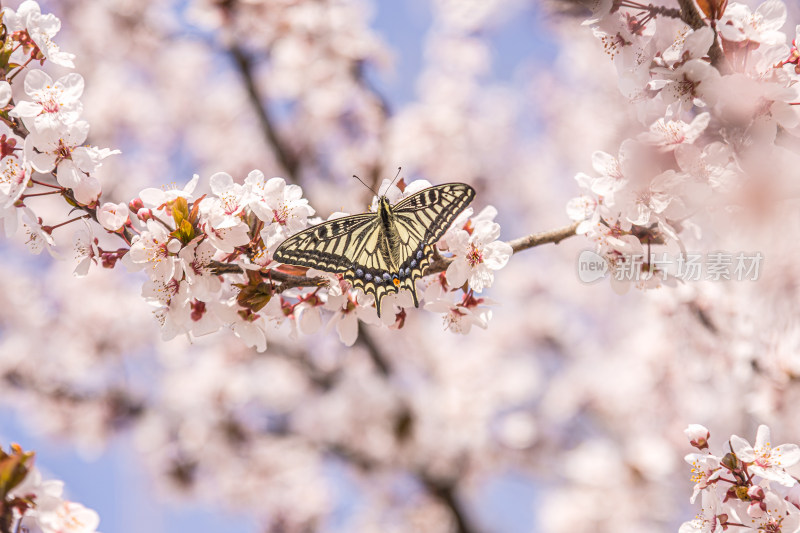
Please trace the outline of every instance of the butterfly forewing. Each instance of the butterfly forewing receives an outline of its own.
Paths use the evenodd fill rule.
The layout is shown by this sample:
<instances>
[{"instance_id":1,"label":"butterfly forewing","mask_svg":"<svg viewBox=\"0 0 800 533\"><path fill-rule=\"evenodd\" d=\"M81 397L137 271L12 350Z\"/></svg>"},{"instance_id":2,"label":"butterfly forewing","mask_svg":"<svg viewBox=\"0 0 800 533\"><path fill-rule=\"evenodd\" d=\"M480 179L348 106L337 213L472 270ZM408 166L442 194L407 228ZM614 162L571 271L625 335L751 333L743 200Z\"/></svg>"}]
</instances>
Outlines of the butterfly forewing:
<instances>
[{"instance_id":1,"label":"butterfly forewing","mask_svg":"<svg viewBox=\"0 0 800 533\"><path fill-rule=\"evenodd\" d=\"M402 218L425 229L424 239L433 244L441 238L457 215L461 213L475 197L475 190L468 185L460 183L448 183L423 190L404 199L394 206L394 210L398 219Z\"/></svg>"},{"instance_id":2,"label":"butterfly forewing","mask_svg":"<svg viewBox=\"0 0 800 533\"><path fill-rule=\"evenodd\" d=\"M334 273L343 273L343 277L354 287L374 296L379 317L381 310L381 301L385 295L404 289L411 291L414 303L418 307L415 281L425 275L432 259L434 244L440 239L457 215L461 213L474 198L475 192L470 186L458 183L450 183L432 187L416 193L387 208L393 216L387 228L382 223L378 213L367 213L345 217L311 227L291 237L279 246L273 255L274 260L284 263L308 267Z\"/></svg>"},{"instance_id":3,"label":"butterfly forewing","mask_svg":"<svg viewBox=\"0 0 800 533\"><path fill-rule=\"evenodd\" d=\"M283 263L312 268L328 272L337 273L343 272L351 268L357 248L354 244L363 243L365 234L374 233L374 227L378 222L373 213L365 213L331 220L306 229L288 238L277 248L273 255L274 260Z\"/></svg>"}]
</instances>

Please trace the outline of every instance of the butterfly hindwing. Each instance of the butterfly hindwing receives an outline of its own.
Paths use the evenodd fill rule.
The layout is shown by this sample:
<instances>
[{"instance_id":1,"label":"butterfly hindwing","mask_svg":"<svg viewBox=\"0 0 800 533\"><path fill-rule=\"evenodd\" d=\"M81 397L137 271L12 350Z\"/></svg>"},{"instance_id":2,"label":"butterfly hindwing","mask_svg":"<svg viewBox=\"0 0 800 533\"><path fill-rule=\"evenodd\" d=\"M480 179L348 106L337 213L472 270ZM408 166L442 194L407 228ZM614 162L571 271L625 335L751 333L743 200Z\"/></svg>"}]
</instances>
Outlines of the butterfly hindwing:
<instances>
[{"instance_id":1,"label":"butterfly hindwing","mask_svg":"<svg viewBox=\"0 0 800 533\"><path fill-rule=\"evenodd\" d=\"M454 220L476 196L473 188L465 184L449 183L428 188L411 195L392 207L384 197L380 198L378 212L349 216L325 222L307 229L289 238L280 245L272 256L276 261L341 274L355 288L359 288L375 297L378 317L381 313L381 303L384 296L405 289L411 292L415 306L419 305L415 282L424 276L433 258L434 246Z\"/></svg>"}]
</instances>

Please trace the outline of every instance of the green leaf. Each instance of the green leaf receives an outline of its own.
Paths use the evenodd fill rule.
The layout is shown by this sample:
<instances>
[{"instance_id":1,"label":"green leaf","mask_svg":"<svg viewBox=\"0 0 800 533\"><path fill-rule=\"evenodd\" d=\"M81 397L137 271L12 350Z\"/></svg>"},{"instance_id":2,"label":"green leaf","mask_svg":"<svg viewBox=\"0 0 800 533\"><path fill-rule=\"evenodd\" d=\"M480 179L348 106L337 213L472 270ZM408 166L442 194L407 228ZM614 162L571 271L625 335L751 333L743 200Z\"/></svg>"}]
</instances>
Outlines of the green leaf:
<instances>
[{"instance_id":1,"label":"green leaf","mask_svg":"<svg viewBox=\"0 0 800 533\"><path fill-rule=\"evenodd\" d=\"M189 218L189 213L188 204L187 200L183 197L179 197L170 204L171 209L173 217L176 224L176 227L180 227L183 221Z\"/></svg>"},{"instance_id":2,"label":"green leaf","mask_svg":"<svg viewBox=\"0 0 800 533\"><path fill-rule=\"evenodd\" d=\"M194 228L190 222L186 219L182 219L177 228L172 233L173 236L179 240L184 244L187 244L193 240L195 236L195 232Z\"/></svg>"}]
</instances>

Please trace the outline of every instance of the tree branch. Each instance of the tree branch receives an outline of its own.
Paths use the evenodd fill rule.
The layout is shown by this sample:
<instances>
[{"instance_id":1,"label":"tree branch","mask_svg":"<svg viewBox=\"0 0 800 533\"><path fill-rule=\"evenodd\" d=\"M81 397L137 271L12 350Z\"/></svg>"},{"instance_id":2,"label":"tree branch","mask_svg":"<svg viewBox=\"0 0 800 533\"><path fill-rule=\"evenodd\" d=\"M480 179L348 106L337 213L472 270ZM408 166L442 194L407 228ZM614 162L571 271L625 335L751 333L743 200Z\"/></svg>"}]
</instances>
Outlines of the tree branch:
<instances>
[{"instance_id":1,"label":"tree branch","mask_svg":"<svg viewBox=\"0 0 800 533\"><path fill-rule=\"evenodd\" d=\"M367 351L371 359L379 372L383 377L388 378L392 372L391 366L386 357L381 352L377 344L369 332L365 329L363 324L359 320L358 325L358 331L357 342L363 346Z\"/></svg>"},{"instance_id":2,"label":"tree branch","mask_svg":"<svg viewBox=\"0 0 800 533\"><path fill-rule=\"evenodd\" d=\"M234 43L228 48L228 52L232 58L244 82L250 103L258 118L266 143L273 149L280 164L294 183L299 183L299 161L284 144L277 131L274 121L270 115L265 104L264 99L256 83L253 73L252 61L246 53L238 44Z\"/></svg>"},{"instance_id":3,"label":"tree branch","mask_svg":"<svg viewBox=\"0 0 800 533\"><path fill-rule=\"evenodd\" d=\"M511 246L514 252L517 253L523 250L544 244L550 243L557 244L567 238L574 236L579 223L575 221L572 225L554 230L534 234L507 242Z\"/></svg>"},{"instance_id":4,"label":"tree branch","mask_svg":"<svg viewBox=\"0 0 800 533\"><path fill-rule=\"evenodd\" d=\"M437 497L450 511L456 522L456 531L459 533L477 533L468 520L466 511L460 503L457 497L454 484L448 483L442 483L424 474L420 476L421 480L431 494Z\"/></svg>"},{"instance_id":5,"label":"tree branch","mask_svg":"<svg viewBox=\"0 0 800 533\"><path fill-rule=\"evenodd\" d=\"M707 25L695 4L694 0L678 0L680 7L681 19L695 31ZM723 74L731 73L731 67L721 47L719 37L715 27L712 24L712 30L714 31L715 37L711 47L709 50L709 55L712 65Z\"/></svg>"},{"instance_id":6,"label":"tree branch","mask_svg":"<svg viewBox=\"0 0 800 533\"><path fill-rule=\"evenodd\" d=\"M551 243L556 244L567 238L574 236L579 223L576 222L569 226L553 230L533 234L506 242L511 246L514 253L545 244ZM325 285L328 280L321 276L315 277L297 276L274 270L260 272L266 276L272 280L281 282L282 286L277 289L278 293L289 288L300 287L317 287ZM454 259L447 257L442 257L436 254L425 275L436 274L445 271ZM218 275L234 273L243 273L243 269L239 265L213 261L209 264L214 273ZM385 366L375 361L378 367Z\"/></svg>"}]
</instances>

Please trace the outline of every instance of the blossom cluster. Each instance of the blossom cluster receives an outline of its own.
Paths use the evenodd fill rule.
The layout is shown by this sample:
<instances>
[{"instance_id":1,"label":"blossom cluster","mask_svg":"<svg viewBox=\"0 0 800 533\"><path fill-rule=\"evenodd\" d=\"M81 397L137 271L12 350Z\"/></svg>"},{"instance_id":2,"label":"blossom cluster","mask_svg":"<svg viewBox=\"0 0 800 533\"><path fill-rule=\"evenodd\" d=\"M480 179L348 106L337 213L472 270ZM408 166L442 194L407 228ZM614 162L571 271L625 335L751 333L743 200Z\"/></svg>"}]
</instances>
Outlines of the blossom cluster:
<instances>
[{"instance_id":1,"label":"blossom cluster","mask_svg":"<svg viewBox=\"0 0 800 533\"><path fill-rule=\"evenodd\" d=\"M734 527L741 531L790 533L800 531L800 487L793 467L800 462L800 447L795 444L783 444L776 446L772 443L770 429L764 425L759 425L754 445L738 435L732 435L722 454L716 455L711 453L709 444L710 432L702 425L690 424L684 432L698 452L689 454L684 458L691 466L691 479L695 484L691 502L695 503L699 495L702 507L696 518L683 524L680 528L680 533L711 533Z\"/></svg>"},{"instance_id":2,"label":"blossom cluster","mask_svg":"<svg viewBox=\"0 0 800 533\"><path fill-rule=\"evenodd\" d=\"M206 335L227 326L249 346L266 349L267 331L288 320L294 332L312 333L322 325L321 309L332 312L328 325L336 328L344 344L352 345L357 335L357 320L379 325L372 299L349 289L338 277L329 275L326 287L316 287L296 269L285 269L272 260L272 253L284 239L318 221L299 187L279 178L268 179L259 171L253 171L239 184L228 173L216 173L209 178L210 194L194 194L200 178L196 175L182 190L149 188L127 203L101 202L102 187L97 172L105 158L120 151L82 145L89 132L89 123L81 119L84 82L80 75L72 72L54 81L44 70L28 69L28 63L49 61L63 67L73 67L73 56L60 50L53 40L61 24L53 15L43 15L36 1L26 0L17 11L4 9L7 80L0 87L8 113L3 125L2 217L7 234L12 236L22 221L30 248L37 253L46 248L55 253L57 243L52 231L83 218L85 223L72 236L79 263L75 275L86 275L92 263L113 268L119 260L131 270L144 270L148 276L141 294L153 306L165 340L180 334L192 336ZM467 333L473 324L485 328L492 313L483 305L490 302L475 295L493 283L493 271L504 266L513 251L499 239L500 228L493 220L497 210L489 208L470 220L471 210L462 215L439 245L453 257L446 274L429 283L424 295L426 309L443 314L445 327ZM85 215L57 224L46 224L31 207L34 197L57 194ZM403 326L406 308L412 304L408 293L393 294L383 324ZM117 249L104 248L96 231L119 238L126 244ZM11 81L24 78L24 97L13 102ZM421 190L430 183L418 180L405 189L407 194ZM384 193L394 201L403 195L396 186ZM40 181L32 178L36 173L56 180Z\"/></svg>"},{"instance_id":3,"label":"blossom cluster","mask_svg":"<svg viewBox=\"0 0 800 533\"><path fill-rule=\"evenodd\" d=\"M14 235L21 222L24 226L28 244L35 254L56 244L52 236L53 227L43 225L42 220L29 205L28 198L50 194L61 194L73 206L94 207L102 190L96 174L104 159L119 151L83 145L89 133L89 123L80 119L82 108L80 100L84 87L83 79L78 73L70 73L54 81L47 73L39 69L27 68L31 63L48 61L65 68L72 68L74 55L61 51L53 39L60 28L60 21L51 14L42 14L37 2L26 1L15 11L5 8L2 13L5 39L3 44L2 65L7 74L0 84L0 103L7 113L0 125L0 165L2 172L0 187L0 216L7 235ZM23 80L24 98L12 101L13 88L11 84ZM33 171L56 178L54 183L43 183L32 179ZM27 187L37 191L25 193Z\"/></svg>"},{"instance_id":4,"label":"blossom cluster","mask_svg":"<svg viewBox=\"0 0 800 533\"><path fill-rule=\"evenodd\" d=\"M64 482L56 480L44 480L40 472L33 464L33 452L25 452L17 445L12 445L9 454L0 449L0 477L2 481L0 492L0 523L3 531L22 531L34 533L94 533L99 523L99 517L97 513L79 503L64 498Z\"/></svg>"},{"instance_id":5,"label":"blossom cluster","mask_svg":"<svg viewBox=\"0 0 800 533\"><path fill-rule=\"evenodd\" d=\"M287 183L281 178L266 179L261 171L252 171L240 185L227 173L217 173L210 178L211 194L196 198L197 175L181 190L145 189L133 204L137 207L136 218L145 225L132 239L129 253L122 256L122 262L133 270L144 270L150 279L144 285L143 296L154 305L165 339L181 334L203 335L227 326L248 345L264 351L267 341L267 330L289 321L293 332L311 334L322 326L322 310L332 312L327 324L336 329L343 343L350 346L355 342L359 319L369 324L402 325L406 308L414 304L405 292L390 295L385 303L393 312L384 314L383 322L378 319L373 299L355 291L338 276L311 270L309 276L322 276L327 280L323 287L303 287L302 275L298 287L285 288L273 283L276 278L288 283L287 273L298 270L272 261L272 252L288 237L318 220L299 186ZM497 211L487 208L474 218L470 209L462 214L442 240L440 246L454 257L446 273L432 282L424 292L425 308L445 314L445 324L455 331L468 331L473 323L486 328L489 311L480 305L485 301L473 294L492 284L493 271L505 265L511 253L510 246L498 240L500 227L492 221ZM389 188L386 194L392 202L431 185L425 180L412 182L402 193L398 187ZM221 265L236 266L240 272L220 276ZM466 284L462 298L452 294Z\"/></svg>"},{"instance_id":6,"label":"blossom cluster","mask_svg":"<svg viewBox=\"0 0 800 533\"><path fill-rule=\"evenodd\" d=\"M788 143L800 136L800 123L796 40L790 47L781 29L787 18L786 6L779 0L767 0L754 11L744 4L713 1L705 4L718 31L705 24L693 29L675 13L625 8L629 3L611 0L599 3L593 17L586 21L617 68L620 92L631 102L639 132L623 140L616 155L596 150L591 161L596 175L580 173L575 178L585 194L568 202L568 216L581 223L577 231L595 242L597 252L605 257L612 271L619 267L623 256L648 253L656 246L674 253L685 253L687 239L703 238L699 221L705 216L717 217L752 200L755 184L760 178L777 182L792 169L786 161ZM675 285L676 277L659 265L642 264L639 285L648 288L665 282ZM760 159L772 161L771 176L758 176ZM626 290L628 284L615 282L616 288Z\"/></svg>"}]
</instances>

